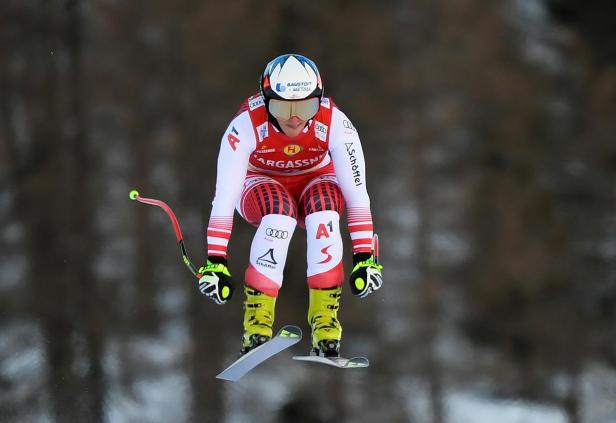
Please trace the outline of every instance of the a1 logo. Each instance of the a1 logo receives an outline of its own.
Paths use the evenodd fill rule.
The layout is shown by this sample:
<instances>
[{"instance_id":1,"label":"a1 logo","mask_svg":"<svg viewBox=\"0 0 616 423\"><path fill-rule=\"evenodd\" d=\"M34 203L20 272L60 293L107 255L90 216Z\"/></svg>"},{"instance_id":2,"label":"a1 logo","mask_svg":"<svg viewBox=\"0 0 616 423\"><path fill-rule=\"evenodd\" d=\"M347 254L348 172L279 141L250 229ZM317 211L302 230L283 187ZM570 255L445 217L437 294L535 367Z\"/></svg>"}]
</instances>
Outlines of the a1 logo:
<instances>
[{"instance_id":1,"label":"a1 logo","mask_svg":"<svg viewBox=\"0 0 616 423\"><path fill-rule=\"evenodd\" d=\"M326 224L322 224L324 223L319 224L316 235L317 240L323 237L329 238L330 234L330 232L333 232L333 225L332 221L330 221ZM329 227L329 231L328 233L328 229Z\"/></svg>"},{"instance_id":2,"label":"a1 logo","mask_svg":"<svg viewBox=\"0 0 616 423\"><path fill-rule=\"evenodd\" d=\"M233 151L236 151L237 147L237 144L241 142L237 135L240 135L234 126L232 128L232 133L229 133L227 139Z\"/></svg>"}]
</instances>

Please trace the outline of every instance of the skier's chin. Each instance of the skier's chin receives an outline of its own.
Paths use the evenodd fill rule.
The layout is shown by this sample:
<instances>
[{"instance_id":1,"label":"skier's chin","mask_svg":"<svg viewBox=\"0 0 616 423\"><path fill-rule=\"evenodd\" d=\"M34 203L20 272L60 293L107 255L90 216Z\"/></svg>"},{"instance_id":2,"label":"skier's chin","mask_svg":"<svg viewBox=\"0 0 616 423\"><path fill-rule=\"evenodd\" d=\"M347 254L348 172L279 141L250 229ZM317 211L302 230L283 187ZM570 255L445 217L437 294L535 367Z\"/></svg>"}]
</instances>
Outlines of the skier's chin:
<instances>
[{"instance_id":1,"label":"skier's chin","mask_svg":"<svg viewBox=\"0 0 616 423\"><path fill-rule=\"evenodd\" d=\"M291 119L286 121L280 122L281 129L283 129L284 133L289 136L296 136L300 134L303 129L306 123L307 122L302 120L296 119Z\"/></svg>"}]
</instances>

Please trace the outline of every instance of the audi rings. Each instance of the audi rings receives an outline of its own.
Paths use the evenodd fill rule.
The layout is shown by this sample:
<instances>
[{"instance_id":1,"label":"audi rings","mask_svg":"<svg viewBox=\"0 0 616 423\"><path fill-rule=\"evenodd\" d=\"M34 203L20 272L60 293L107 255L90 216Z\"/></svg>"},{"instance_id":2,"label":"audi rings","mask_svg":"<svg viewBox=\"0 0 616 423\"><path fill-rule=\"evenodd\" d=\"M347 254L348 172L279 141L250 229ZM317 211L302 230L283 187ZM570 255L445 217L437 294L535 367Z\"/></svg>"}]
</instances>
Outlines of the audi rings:
<instances>
[{"instance_id":1,"label":"audi rings","mask_svg":"<svg viewBox=\"0 0 616 423\"><path fill-rule=\"evenodd\" d=\"M280 230L268 227L266 230L266 236L279 239L286 239L288 236L288 231Z\"/></svg>"}]
</instances>

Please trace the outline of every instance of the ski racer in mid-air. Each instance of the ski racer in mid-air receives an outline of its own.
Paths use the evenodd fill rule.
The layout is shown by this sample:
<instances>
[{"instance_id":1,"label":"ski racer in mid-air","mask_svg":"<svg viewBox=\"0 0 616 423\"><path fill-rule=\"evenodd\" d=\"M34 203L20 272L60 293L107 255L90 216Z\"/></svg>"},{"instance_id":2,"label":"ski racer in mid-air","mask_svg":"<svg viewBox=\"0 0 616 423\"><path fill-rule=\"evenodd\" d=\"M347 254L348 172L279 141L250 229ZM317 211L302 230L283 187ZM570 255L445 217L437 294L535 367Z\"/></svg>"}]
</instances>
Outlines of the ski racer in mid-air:
<instances>
[{"instance_id":1,"label":"ski racer in mid-air","mask_svg":"<svg viewBox=\"0 0 616 423\"><path fill-rule=\"evenodd\" d=\"M207 229L208 255L207 263L201 268L200 291L220 305L226 303L232 294L231 275L227 267L227 247L232 230L234 208L248 222L257 227L251 246L249 262L245 275L242 355L272 338L276 299L283 280L283 273L290 241L296 227L306 228L307 236L307 282L309 290L308 320L311 330L312 354L327 357L339 357L342 328L337 316L344 276L342 260L343 246L339 225L340 218L346 204L348 229L352 240L353 263L350 281L352 293L363 298L382 286L382 267L375 259L373 247L373 223L367 190L364 158L358 134L352 123L330 98L323 96L323 83L315 63L300 54L284 54L268 63L260 79L260 91L245 101L223 136L218 157L216 190Z\"/></svg>"}]
</instances>

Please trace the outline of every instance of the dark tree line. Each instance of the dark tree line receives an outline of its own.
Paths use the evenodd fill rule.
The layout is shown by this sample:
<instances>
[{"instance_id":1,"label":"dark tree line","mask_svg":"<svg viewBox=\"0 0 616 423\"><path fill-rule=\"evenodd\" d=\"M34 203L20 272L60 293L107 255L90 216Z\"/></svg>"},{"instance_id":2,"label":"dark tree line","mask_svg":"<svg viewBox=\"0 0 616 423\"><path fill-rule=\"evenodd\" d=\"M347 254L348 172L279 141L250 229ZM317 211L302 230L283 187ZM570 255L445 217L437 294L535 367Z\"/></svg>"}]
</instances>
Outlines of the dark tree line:
<instances>
[{"instance_id":1,"label":"dark tree line","mask_svg":"<svg viewBox=\"0 0 616 423\"><path fill-rule=\"evenodd\" d=\"M231 417L270 415L269 421L454 421L447 404L450 392L472 391L488 379L492 398L520 398L562 408L570 422L582 422L589 415L582 384L587 367L595 362L613 369L616 359L613 337L616 319L616 222L614 218L616 158L616 74L614 66L616 32L612 2L553 0L533 3L540 9L524 9L524 2L463 0L452 2L379 2L317 1L305 6L283 0L266 4L245 0L224 5L198 1L7 1L0 5L0 240L0 329L4 339L21 341L0 343L0 418L22 422L45 415L56 421L100 421L169 418L218 422ZM267 60L287 51L299 51L316 60L325 79L326 91L358 127L368 164L368 182L377 230L381 235L386 284L382 292L364 302L343 294L344 350L371 356L371 370L363 374L335 374L327 369L298 367L282 372L284 358L268 364L241 385L218 384L214 376L236 356L241 330L241 285L252 234L250 226L236 218L229 263L236 282L236 298L226 307L217 307L198 295L193 278L183 269L167 218L159 210L129 202L127 192L132 188L167 201L178 214L191 256L197 262L204 258L204 230L214 189L219 138L243 99L256 92L258 76ZM305 236L299 230L292 243L276 320L306 325ZM159 388L158 404L145 394L148 383ZM36 358L23 367L10 364L34 351Z\"/></svg>"}]
</instances>

